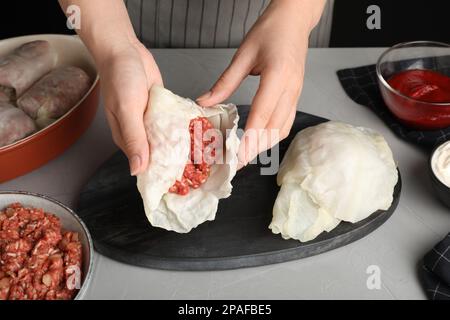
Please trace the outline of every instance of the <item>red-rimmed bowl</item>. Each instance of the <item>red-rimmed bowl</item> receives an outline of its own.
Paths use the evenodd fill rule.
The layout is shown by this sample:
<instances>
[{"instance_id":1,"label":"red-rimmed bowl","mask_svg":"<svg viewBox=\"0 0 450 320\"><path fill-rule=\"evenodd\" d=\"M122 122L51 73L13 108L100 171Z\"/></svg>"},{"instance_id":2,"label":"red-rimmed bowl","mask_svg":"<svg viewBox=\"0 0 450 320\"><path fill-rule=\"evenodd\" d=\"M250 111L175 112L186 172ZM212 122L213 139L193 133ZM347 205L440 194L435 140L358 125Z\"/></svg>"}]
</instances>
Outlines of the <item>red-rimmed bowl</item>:
<instances>
[{"instance_id":1,"label":"red-rimmed bowl","mask_svg":"<svg viewBox=\"0 0 450 320\"><path fill-rule=\"evenodd\" d=\"M441 129L450 126L450 101L443 103L424 102L407 96L401 93L389 85L388 81L393 75L403 71L416 69L437 71L445 75L450 76L450 44L430 41L416 41L397 44L385 51L380 57L377 63L376 68L377 78L382 97L390 110L397 118L407 126L421 130L430 130Z\"/></svg>"},{"instance_id":2,"label":"red-rimmed bowl","mask_svg":"<svg viewBox=\"0 0 450 320\"><path fill-rule=\"evenodd\" d=\"M12 38L0 41L0 56L7 54L23 43L36 40L47 40L56 50L59 56L57 66L72 65L82 68L93 80L92 86L82 99L66 114L49 126L15 143L0 148L0 183L25 174L45 164L60 155L68 148L85 132L92 122L97 110L99 101L99 78L94 61L87 49L77 36L44 34Z\"/></svg>"}]
</instances>

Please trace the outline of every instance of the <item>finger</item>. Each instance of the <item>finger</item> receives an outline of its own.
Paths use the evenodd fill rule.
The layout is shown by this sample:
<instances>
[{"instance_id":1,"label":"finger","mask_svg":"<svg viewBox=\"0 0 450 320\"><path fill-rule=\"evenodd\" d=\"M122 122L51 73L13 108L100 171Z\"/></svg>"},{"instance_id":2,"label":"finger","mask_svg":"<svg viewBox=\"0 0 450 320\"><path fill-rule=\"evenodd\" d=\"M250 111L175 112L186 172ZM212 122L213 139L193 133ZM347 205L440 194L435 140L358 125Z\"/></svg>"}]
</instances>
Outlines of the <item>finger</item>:
<instances>
[{"instance_id":1,"label":"finger","mask_svg":"<svg viewBox=\"0 0 450 320\"><path fill-rule=\"evenodd\" d=\"M275 71L267 71L261 75L260 85L254 98L246 125L244 137L248 139L242 139L238 156L240 162L245 165L257 156L259 147L257 146L261 144L260 137L262 131L268 124L283 92L284 82L281 78L281 75Z\"/></svg>"},{"instance_id":2,"label":"finger","mask_svg":"<svg viewBox=\"0 0 450 320\"><path fill-rule=\"evenodd\" d=\"M252 102L251 108L245 129L246 131L250 129L262 129L266 127L273 113L284 90L284 81L282 76L279 72L270 70L261 74L261 77L259 87Z\"/></svg>"},{"instance_id":3,"label":"finger","mask_svg":"<svg viewBox=\"0 0 450 320\"><path fill-rule=\"evenodd\" d=\"M119 108L122 109L115 113L111 112L109 118L114 118L110 120L111 128L113 132L113 137L117 144L122 149L129 159L130 171L131 175L137 175L147 168L149 159L149 146L143 120L143 116L132 112L123 110L125 108Z\"/></svg>"},{"instance_id":4,"label":"finger","mask_svg":"<svg viewBox=\"0 0 450 320\"><path fill-rule=\"evenodd\" d=\"M275 135L274 132L270 130L275 130L273 129L269 129L269 132L269 137L272 138L271 143L267 145L267 146L266 150L272 148L275 144L284 139L288 136L291 129L296 116L297 112L296 108L292 108L284 122L283 127L279 130L275 129L276 130ZM242 162L238 162L237 170L239 170L246 165ZM260 153L265 150L262 150L258 152Z\"/></svg>"},{"instance_id":5,"label":"finger","mask_svg":"<svg viewBox=\"0 0 450 320\"><path fill-rule=\"evenodd\" d=\"M238 169L242 168L248 164L252 158L252 155L257 154L257 147L259 139L258 136L259 132L255 130L247 130L243 135L240 141L239 149L238 154Z\"/></svg>"},{"instance_id":6,"label":"finger","mask_svg":"<svg viewBox=\"0 0 450 320\"><path fill-rule=\"evenodd\" d=\"M234 91L238 88L241 83L247 76L250 72L252 68L253 59L251 54L242 55L240 50L234 57L230 64L210 90L201 96L196 100L199 105L206 107L217 104L225 100L232 95Z\"/></svg>"},{"instance_id":7,"label":"finger","mask_svg":"<svg viewBox=\"0 0 450 320\"><path fill-rule=\"evenodd\" d=\"M123 142L122 139L120 135L120 130L119 125L115 117L114 116L109 110L105 108L105 113L111 132L112 137L114 142L118 147L122 149Z\"/></svg>"},{"instance_id":8,"label":"finger","mask_svg":"<svg viewBox=\"0 0 450 320\"><path fill-rule=\"evenodd\" d=\"M162 77L158 67L153 57L149 54L150 55L143 59L144 69L145 67L147 79L149 90L151 86L155 84L160 86L164 86Z\"/></svg>"},{"instance_id":9,"label":"finger","mask_svg":"<svg viewBox=\"0 0 450 320\"><path fill-rule=\"evenodd\" d=\"M293 125L297 112L296 108L294 108L291 112L286 121L283 127L280 132L280 140L282 140L288 137L289 134Z\"/></svg>"},{"instance_id":10,"label":"finger","mask_svg":"<svg viewBox=\"0 0 450 320\"><path fill-rule=\"evenodd\" d=\"M282 139L286 138L289 133L294 118L296 113L296 106L298 98L297 90L293 89L289 89L284 91L281 96L273 113L271 118L266 127L269 135L268 139L266 139L267 144L266 149L271 148ZM265 150L259 150L260 153ZM263 148L266 145L262 144Z\"/></svg>"},{"instance_id":11,"label":"finger","mask_svg":"<svg viewBox=\"0 0 450 320\"><path fill-rule=\"evenodd\" d=\"M259 137L258 149L256 153L255 157L262 152L270 149L287 136L290 130L296 111L296 94L293 94L292 91L285 91L280 98L270 120L266 127L262 132Z\"/></svg>"}]
</instances>

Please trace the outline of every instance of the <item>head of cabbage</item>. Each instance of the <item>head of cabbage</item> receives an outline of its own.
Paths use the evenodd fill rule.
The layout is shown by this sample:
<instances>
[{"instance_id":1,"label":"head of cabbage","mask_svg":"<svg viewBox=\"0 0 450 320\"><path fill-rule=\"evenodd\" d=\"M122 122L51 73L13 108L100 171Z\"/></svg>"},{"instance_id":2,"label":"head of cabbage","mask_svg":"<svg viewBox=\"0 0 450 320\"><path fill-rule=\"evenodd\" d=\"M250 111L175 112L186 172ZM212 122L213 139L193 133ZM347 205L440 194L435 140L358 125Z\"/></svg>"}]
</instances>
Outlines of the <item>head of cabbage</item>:
<instances>
[{"instance_id":1,"label":"head of cabbage","mask_svg":"<svg viewBox=\"0 0 450 320\"><path fill-rule=\"evenodd\" d=\"M303 242L312 240L325 231L329 232L342 221L354 223L362 220L378 210L387 210L393 202L393 191L398 179L398 174L391 150L383 137L372 130L339 122L331 121L307 128L298 133L290 145L281 163L277 178L277 182L281 187L273 209L273 218L269 228L276 234L281 234L284 239L294 238Z\"/></svg>"}]
</instances>

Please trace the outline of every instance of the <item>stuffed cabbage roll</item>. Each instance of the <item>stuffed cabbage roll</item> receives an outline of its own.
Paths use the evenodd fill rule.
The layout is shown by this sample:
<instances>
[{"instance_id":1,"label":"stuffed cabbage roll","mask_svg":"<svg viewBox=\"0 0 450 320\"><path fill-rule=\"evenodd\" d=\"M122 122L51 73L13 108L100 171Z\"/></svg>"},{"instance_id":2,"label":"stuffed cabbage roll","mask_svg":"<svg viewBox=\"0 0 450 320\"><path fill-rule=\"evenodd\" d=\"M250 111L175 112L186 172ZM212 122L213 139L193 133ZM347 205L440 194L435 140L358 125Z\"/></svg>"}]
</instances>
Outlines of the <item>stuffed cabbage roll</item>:
<instances>
[{"instance_id":1,"label":"stuffed cabbage roll","mask_svg":"<svg viewBox=\"0 0 450 320\"><path fill-rule=\"evenodd\" d=\"M67 66L58 68L49 73L32 86L30 89L17 100L17 105L38 123L42 125L48 124L62 116L79 102L89 89L91 84L91 80L84 70L73 66Z\"/></svg>"},{"instance_id":2,"label":"stuffed cabbage roll","mask_svg":"<svg viewBox=\"0 0 450 320\"><path fill-rule=\"evenodd\" d=\"M34 121L29 117L21 110L9 104L4 102L0 102L0 147L6 146L15 142L31 134L36 131L36 127Z\"/></svg>"},{"instance_id":3,"label":"stuffed cabbage roll","mask_svg":"<svg viewBox=\"0 0 450 320\"><path fill-rule=\"evenodd\" d=\"M0 101L14 101L26 91L35 82L55 67L57 60L57 55L48 42L42 40L38 40L24 44L15 50L10 54L0 59Z\"/></svg>"},{"instance_id":4,"label":"stuffed cabbage roll","mask_svg":"<svg viewBox=\"0 0 450 320\"><path fill-rule=\"evenodd\" d=\"M137 176L137 185L142 197L146 214L149 221L154 226L182 233L188 232L202 223L209 220L214 220L218 205L219 199L228 197L231 193L232 188L231 181L236 173L238 160L237 155L239 140L237 136L237 124L239 119L236 106L231 104L214 106L209 108L202 108L190 100L182 98L159 86L153 86L150 91L149 105L144 116L144 122L150 147L150 158L149 165L145 172Z\"/></svg>"},{"instance_id":5,"label":"stuffed cabbage roll","mask_svg":"<svg viewBox=\"0 0 450 320\"><path fill-rule=\"evenodd\" d=\"M331 121L305 129L298 133L290 145L282 161L277 177L277 182L281 187L273 208L273 219L269 227L275 234L281 233L282 237L286 239L292 238L302 241L312 240L324 231L330 231L342 221L355 223L364 219L378 210L387 210L393 202L393 191L398 179L398 174L391 150L383 137L379 134L369 129L353 126L338 122Z\"/></svg>"}]
</instances>

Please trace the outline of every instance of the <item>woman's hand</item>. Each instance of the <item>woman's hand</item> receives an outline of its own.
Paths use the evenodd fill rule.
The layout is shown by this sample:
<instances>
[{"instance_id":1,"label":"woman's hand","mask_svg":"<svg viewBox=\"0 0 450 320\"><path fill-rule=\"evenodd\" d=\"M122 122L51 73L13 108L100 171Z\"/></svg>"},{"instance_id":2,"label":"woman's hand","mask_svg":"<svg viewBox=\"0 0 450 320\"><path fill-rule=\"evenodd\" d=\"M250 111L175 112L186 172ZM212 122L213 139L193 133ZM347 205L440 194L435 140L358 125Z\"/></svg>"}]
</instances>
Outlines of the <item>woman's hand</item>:
<instances>
[{"instance_id":1,"label":"woman's hand","mask_svg":"<svg viewBox=\"0 0 450 320\"><path fill-rule=\"evenodd\" d=\"M140 174L147 167L149 159L149 146L143 122L143 115L147 106L149 89L154 84L162 85L161 75L151 54L138 40L135 34L123 0L98 0L94 1L82 0L59 0L64 13L71 4L79 7L82 14L81 28L76 30L78 34L91 53L98 67L100 76L106 116L110 125L114 141L126 154L130 163L130 170L132 175Z\"/></svg>"},{"instance_id":2,"label":"woman's hand","mask_svg":"<svg viewBox=\"0 0 450 320\"><path fill-rule=\"evenodd\" d=\"M129 159L131 175L137 175L147 167L149 159L149 146L143 122L143 116L147 106L149 89L154 84L162 85L162 79L158 68L151 54L140 42L136 40L118 50L107 59L105 59L99 67L100 76L106 116L110 125L114 141L125 153Z\"/></svg>"},{"instance_id":3,"label":"woman's hand","mask_svg":"<svg viewBox=\"0 0 450 320\"><path fill-rule=\"evenodd\" d=\"M251 110L247 122L239 153L240 166L246 165L261 152L275 145L278 141L287 137L294 121L297 103L303 84L304 68L310 32L319 20L325 1L317 0L273 0L264 13L249 32L233 58L229 66L210 90L196 100L201 106L210 106L221 102L228 98L248 75L260 75L259 87L253 100Z\"/></svg>"}]
</instances>

